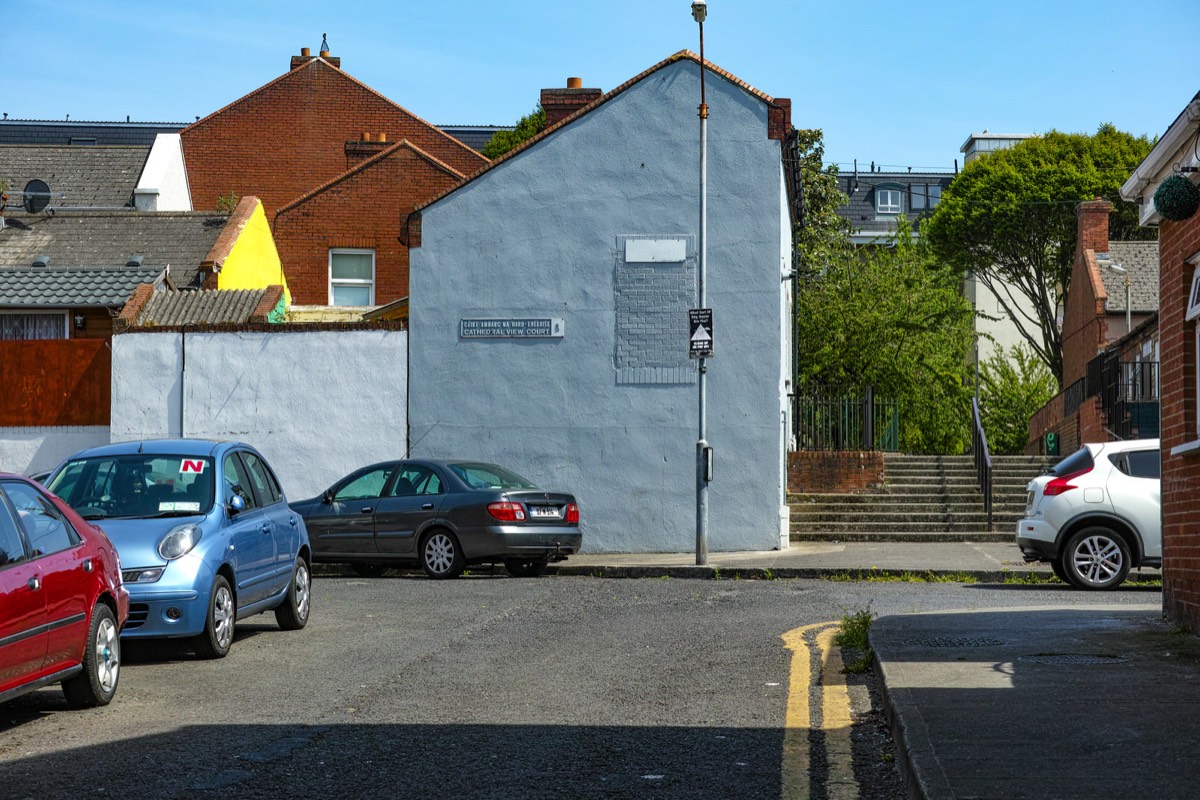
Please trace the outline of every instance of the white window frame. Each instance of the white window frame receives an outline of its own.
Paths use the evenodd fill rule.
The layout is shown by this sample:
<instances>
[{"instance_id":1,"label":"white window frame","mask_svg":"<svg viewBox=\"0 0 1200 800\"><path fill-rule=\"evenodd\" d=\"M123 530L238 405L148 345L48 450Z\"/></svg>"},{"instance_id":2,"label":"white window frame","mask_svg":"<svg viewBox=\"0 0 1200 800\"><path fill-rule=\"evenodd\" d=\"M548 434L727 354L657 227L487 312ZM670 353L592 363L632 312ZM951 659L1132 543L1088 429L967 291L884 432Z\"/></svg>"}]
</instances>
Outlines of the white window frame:
<instances>
[{"instance_id":1,"label":"white window frame","mask_svg":"<svg viewBox=\"0 0 1200 800\"><path fill-rule=\"evenodd\" d=\"M877 187L875 191L875 203L876 213L880 215L897 216L903 213L903 190L895 187ZM884 202L885 196L890 200L894 197L896 203Z\"/></svg>"},{"instance_id":2,"label":"white window frame","mask_svg":"<svg viewBox=\"0 0 1200 800\"><path fill-rule=\"evenodd\" d=\"M0 309L0 315L8 316L23 315L29 315L33 314L51 316L60 316L62 320L63 339L71 339L70 319L70 315L69 311L64 309L36 307L20 308L11 308ZM22 340L25 341L37 341L35 340Z\"/></svg>"},{"instance_id":3,"label":"white window frame","mask_svg":"<svg viewBox=\"0 0 1200 800\"><path fill-rule=\"evenodd\" d=\"M367 286L370 292L368 305L375 306L376 266L376 253L374 249L354 248L330 248L328 258L328 304L334 307L334 286L353 287ZM358 279L334 279L332 272L334 255L356 255L369 254L371 258L371 277L370 281Z\"/></svg>"}]
</instances>

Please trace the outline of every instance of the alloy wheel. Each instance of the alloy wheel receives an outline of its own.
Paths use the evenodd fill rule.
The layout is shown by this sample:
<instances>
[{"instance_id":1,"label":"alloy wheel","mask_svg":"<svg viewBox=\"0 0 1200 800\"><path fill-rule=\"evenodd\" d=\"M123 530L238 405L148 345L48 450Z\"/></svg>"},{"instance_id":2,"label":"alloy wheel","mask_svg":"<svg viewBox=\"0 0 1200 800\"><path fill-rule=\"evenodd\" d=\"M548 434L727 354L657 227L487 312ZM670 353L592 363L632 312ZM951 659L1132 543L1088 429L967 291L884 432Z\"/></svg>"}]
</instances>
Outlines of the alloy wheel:
<instances>
[{"instance_id":1,"label":"alloy wheel","mask_svg":"<svg viewBox=\"0 0 1200 800\"><path fill-rule=\"evenodd\" d=\"M425 548L425 561L431 571L437 574L448 572L454 563L455 555L455 544L446 534L436 533L427 540Z\"/></svg>"},{"instance_id":2,"label":"alloy wheel","mask_svg":"<svg viewBox=\"0 0 1200 800\"><path fill-rule=\"evenodd\" d=\"M120 665L120 652L119 635L114 622L110 619L106 618L101 620L98 626L94 643L97 680L103 692L107 694L113 692L117 684Z\"/></svg>"},{"instance_id":3,"label":"alloy wheel","mask_svg":"<svg viewBox=\"0 0 1200 800\"><path fill-rule=\"evenodd\" d=\"M217 641L222 649L230 646L233 639L235 619L235 612L232 593L227 586L223 585L218 588L213 601L213 626Z\"/></svg>"},{"instance_id":4,"label":"alloy wheel","mask_svg":"<svg viewBox=\"0 0 1200 800\"><path fill-rule=\"evenodd\" d=\"M1110 581L1121 573L1124 561L1124 557L1121 547L1110 537L1103 535L1091 535L1081 540L1074 549L1072 556L1075 571L1081 578L1090 584L1099 585Z\"/></svg>"}]
</instances>

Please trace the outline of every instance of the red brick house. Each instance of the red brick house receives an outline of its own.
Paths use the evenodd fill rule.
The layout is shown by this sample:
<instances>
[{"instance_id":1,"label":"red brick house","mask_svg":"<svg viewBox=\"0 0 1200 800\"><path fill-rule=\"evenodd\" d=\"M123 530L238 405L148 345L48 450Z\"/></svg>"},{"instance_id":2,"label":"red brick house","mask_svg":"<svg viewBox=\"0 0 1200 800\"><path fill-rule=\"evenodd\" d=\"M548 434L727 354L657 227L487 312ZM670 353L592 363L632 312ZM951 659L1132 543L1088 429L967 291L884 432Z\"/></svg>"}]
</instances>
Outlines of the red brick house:
<instances>
[{"instance_id":1,"label":"red brick house","mask_svg":"<svg viewBox=\"0 0 1200 800\"><path fill-rule=\"evenodd\" d=\"M1195 143L1200 130L1200 94L1190 101L1121 190L1122 198L1140 203L1141 223L1159 228L1160 339L1161 359L1161 410L1164 613L1172 621L1200 633L1200 427L1200 237L1200 213L1173 220L1163 216L1153 198L1164 180L1177 174L1196 184L1200 159Z\"/></svg>"},{"instance_id":2,"label":"red brick house","mask_svg":"<svg viewBox=\"0 0 1200 800\"><path fill-rule=\"evenodd\" d=\"M403 214L445 188L445 179L469 175L490 163L483 155L369 88L340 69L340 59L325 52L311 57L306 48L291 58L289 72L182 130L181 138L193 209L215 209L220 198L253 194L262 199L269 220L286 207L290 212L276 240L295 304L333 304L331 268L360 290L343 294L360 298L368 284L373 304L388 303L407 294L407 247L398 242ZM396 149L386 157L399 159L381 168L368 168L347 181L345 173L379 148L363 147L365 135L373 140L407 142L410 149ZM422 165L410 176L398 167L408 158L439 165L436 178ZM394 185L381 189L386 172ZM333 194L318 200L318 187ZM339 204L337 213L320 218L317 213L330 212ZM349 258L339 259L334 250L344 250ZM317 248L307 239L316 237L323 245Z\"/></svg>"},{"instance_id":3,"label":"red brick house","mask_svg":"<svg viewBox=\"0 0 1200 800\"><path fill-rule=\"evenodd\" d=\"M409 259L407 240L402 231L406 219L416 205L464 180L467 176L406 140L396 143L365 141L345 143L347 171L279 209L274 224L276 241L294 293L300 303L360 306L376 306L397 300L408 295Z\"/></svg>"},{"instance_id":4,"label":"red brick house","mask_svg":"<svg viewBox=\"0 0 1200 800\"><path fill-rule=\"evenodd\" d=\"M1057 434L1058 455L1067 455L1083 443L1134 438L1155 438L1158 434L1158 243L1154 241L1109 241L1109 216L1114 206L1100 199L1081 203L1077 210L1077 246L1070 286L1062 322L1063 390L1030 419L1027 454L1047 454L1047 433Z\"/></svg>"}]
</instances>

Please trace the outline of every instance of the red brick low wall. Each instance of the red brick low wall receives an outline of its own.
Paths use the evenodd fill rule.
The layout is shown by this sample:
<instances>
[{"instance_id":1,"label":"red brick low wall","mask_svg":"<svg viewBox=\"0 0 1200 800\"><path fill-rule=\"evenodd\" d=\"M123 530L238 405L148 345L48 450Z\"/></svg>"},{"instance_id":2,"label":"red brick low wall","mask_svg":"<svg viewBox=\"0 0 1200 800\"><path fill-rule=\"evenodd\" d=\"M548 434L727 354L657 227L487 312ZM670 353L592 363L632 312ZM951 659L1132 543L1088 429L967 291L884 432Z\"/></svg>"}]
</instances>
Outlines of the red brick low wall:
<instances>
[{"instance_id":1,"label":"red brick low wall","mask_svg":"<svg viewBox=\"0 0 1200 800\"><path fill-rule=\"evenodd\" d=\"M788 453L788 491L792 493L861 493L869 491L882 485L884 481L884 458L881 452L852 451L842 452L814 451L802 451Z\"/></svg>"}]
</instances>

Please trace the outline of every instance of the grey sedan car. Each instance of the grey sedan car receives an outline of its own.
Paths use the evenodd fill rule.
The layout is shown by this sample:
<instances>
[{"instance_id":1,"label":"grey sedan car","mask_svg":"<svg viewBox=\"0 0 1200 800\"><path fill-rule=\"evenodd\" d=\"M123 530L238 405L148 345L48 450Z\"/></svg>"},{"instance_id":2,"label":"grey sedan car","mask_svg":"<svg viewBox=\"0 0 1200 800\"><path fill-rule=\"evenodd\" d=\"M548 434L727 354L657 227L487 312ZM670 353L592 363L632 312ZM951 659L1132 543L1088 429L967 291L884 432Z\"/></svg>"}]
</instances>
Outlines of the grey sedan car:
<instances>
[{"instance_id":1,"label":"grey sedan car","mask_svg":"<svg viewBox=\"0 0 1200 800\"><path fill-rule=\"evenodd\" d=\"M488 463L448 460L398 460L369 465L346 476L317 497L291 503L291 508L305 518L316 562L347 563L361 576L376 576L391 566L420 565L431 578L455 578L471 563L502 563L514 577L540 576L550 561L560 561L579 550L582 538L577 500L569 493L545 491L510 470Z\"/></svg>"}]
</instances>

